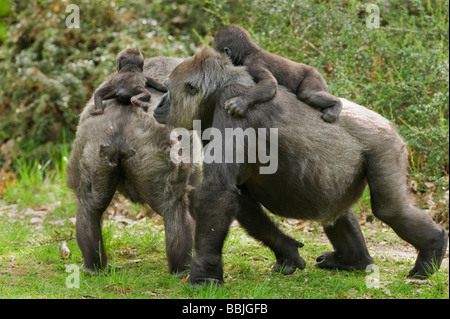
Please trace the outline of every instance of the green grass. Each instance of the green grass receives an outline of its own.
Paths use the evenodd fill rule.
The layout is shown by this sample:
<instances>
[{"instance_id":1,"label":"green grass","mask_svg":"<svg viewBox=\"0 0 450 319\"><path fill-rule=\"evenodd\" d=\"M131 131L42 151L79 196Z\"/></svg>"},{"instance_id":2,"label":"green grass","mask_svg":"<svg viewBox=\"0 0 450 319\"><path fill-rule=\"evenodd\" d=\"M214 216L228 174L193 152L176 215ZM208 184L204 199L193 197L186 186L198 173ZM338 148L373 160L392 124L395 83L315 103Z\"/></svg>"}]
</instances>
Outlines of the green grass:
<instances>
[{"instance_id":1,"label":"green grass","mask_svg":"<svg viewBox=\"0 0 450 319\"><path fill-rule=\"evenodd\" d=\"M367 287L366 279L369 274L364 271L349 272L320 270L314 266L314 259L323 251L332 249L328 244L315 242L307 236L301 238L306 244L301 253L307 264L307 268L290 276L274 273L270 269L275 260L271 252L252 240L239 228L232 228L224 249L224 286L217 288L211 286L199 289L191 287L185 281L167 273L167 265L164 249L164 236L162 232L142 234L142 228L150 229L160 220L156 218L146 221L142 221L136 226L124 227L113 221L107 221L105 238L109 259L112 265L121 266L121 270L95 276L80 272L79 288L67 288L66 281L72 273L65 272L69 265L81 266L82 260L81 255L74 240L68 240L68 246L72 253L68 260L62 260L58 247L60 242L49 236L42 236L38 241L33 236L33 231L28 231L19 241L15 238L5 238L2 231L2 241L11 240L15 243L0 253L1 260L0 273L0 297L7 298L169 298L183 299L188 298L211 298L216 299L227 298L274 299L346 299L363 298L376 299L380 298L411 299L427 298L440 299L448 298L448 268L443 269L428 280L420 281L410 281L406 279L407 272L413 265L414 260L410 258L395 262L383 257L376 258L374 263L380 267L380 286L376 288ZM68 224L63 226L52 227L52 231L67 232L73 225ZM132 249L134 253L131 258L123 254L124 247Z\"/></svg>"},{"instance_id":2,"label":"green grass","mask_svg":"<svg viewBox=\"0 0 450 319\"><path fill-rule=\"evenodd\" d=\"M405 277L413 265L416 257L411 254L393 258L390 253L403 250L404 244L394 233L379 222L367 223L362 216L366 194L361 201L361 222L369 248L379 269L379 286L374 287L367 284L367 279L372 273L361 271L350 272L322 270L314 266L316 257L322 252L332 250L318 225L289 222L277 217L284 231L306 244L300 251L307 264L306 270L297 270L291 277L272 272L271 268L275 262L274 253L247 235L237 224L233 224L223 249L224 274L225 284L220 287L208 286L203 288L191 287L186 281L168 273L162 220L159 216L135 218L141 207L123 202L120 211L131 210L126 215L133 223L125 224L113 218L103 220L103 233L110 265L121 267L121 269L95 276L79 271L79 287L70 287L74 282L74 271L66 272L67 267L81 267L82 257L75 240L75 227L73 220L76 208L71 192L63 185L63 178L57 173L47 173L48 167L42 172L34 168L34 164L23 170L27 188L33 186L31 182L45 175L41 187L34 185L36 198L30 200L26 192L20 192L25 182L19 181L8 189L7 195L0 205L0 297L8 299L15 298L34 298L145 299L312 299L444 299L449 298L448 281L448 263L428 280L410 280ZM62 259L59 248L64 239L72 253L67 260Z\"/></svg>"},{"instance_id":3,"label":"green grass","mask_svg":"<svg viewBox=\"0 0 450 319\"><path fill-rule=\"evenodd\" d=\"M104 236L110 263L122 267L121 271L95 276L80 273L80 288L68 288L65 283L70 273L64 272L69 265L82 266L82 257L75 240L75 199L65 185L65 168L79 113L94 90L113 70L116 54L128 45L141 47L147 57L159 55L191 56L200 45L211 44L213 33L223 24L234 23L247 28L259 46L274 53L315 67L324 75L331 93L358 103L376 111L394 123L407 143L410 156L411 178L415 183L422 208L435 207L431 214L440 214L442 223L448 230L449 116L448 46L449 9L448 0L364 1L303 1L283 0L239 1L235 0L177 1L169 6L161 0L149 2L121 0L81 4L82 30L67 29L61 16L67 3L57 0L50 3L42 1L17 3L0 23L0 71L4 76L0 77L0 146L11 140L18 141L12 155L21 154L12 164L17 181L0 194L0 298L224 298L315 299L336 298L449 299L448 258L445 267L425 281L407 280L406 275L413 266L415 257L399 238L370 214L370 195L367 190L355 208L370 250L380 271L380 284L378 288L367 287L367 272L324 271L314 267L315 259L321 252L332 250L316 223L302 226L277 218L286 232L306 244L300 251L308 266L290 277L272 273L271 268L275 261L273 254L236 227L231 230L224 248L224 287L197 289L167 273L162 220L158 218L137 218L144 208L129 204L112 208L133 221L129 226L110 218L104 221ZM364 22L367 15L364 8L370 2L380 6L380 29L368 29ZM58 249L65 239L72 254L68 260L62 260ZM12 154L0 153L0 167L7 163ZM2 32L3 25L10 33Z\"/></svg>"}]
</instances>

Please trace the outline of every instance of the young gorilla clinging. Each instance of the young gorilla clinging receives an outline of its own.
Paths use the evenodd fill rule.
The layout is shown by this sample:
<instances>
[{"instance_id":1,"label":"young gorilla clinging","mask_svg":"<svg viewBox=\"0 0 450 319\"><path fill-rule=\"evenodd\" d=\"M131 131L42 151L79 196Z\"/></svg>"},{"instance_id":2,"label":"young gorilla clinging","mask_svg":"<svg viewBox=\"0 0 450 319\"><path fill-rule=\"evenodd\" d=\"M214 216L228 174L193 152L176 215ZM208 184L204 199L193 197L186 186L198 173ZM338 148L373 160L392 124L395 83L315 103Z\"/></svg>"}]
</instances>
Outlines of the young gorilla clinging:
<instances>
[{"instance_id":1,"label":"young gorilla clinging","mask_svg":"<svg viewBox=\"0 0 450 319\"><path fill-rule=\"evenodd\" d=\"M297 63L271 53L260 48L252 41L250 36L246 30L237 26L231 25L225 27L218 32L215 38L213 46L215 50L225 53L229 56L234 65L242 65L247 67L247 70L257 83L255 87L246 92L242 95L231 99L225 102L225 107L231 115L243 117L249 106L267 101L271 99L275 96L277 89L277 84L283 85L295 93L298 99L312 106L320 109L323 114L322 118L327 122L333 122L337 119L342 108L342 102L336 97L327 92L327 86L325 81L321 74L314 68L305 64Z\"/></svg>"},{"instance_id":2,"label":"young gorilla clinging","mask_svg":"<svg viewBox=\"0 0 450 319\"><path fill-rule=\"evenodd\" d=\"M149 91L144 87L147 85L154 88L159 91L163 92L167 92L167 88L156 80L143 74L144 59L142 54L138 49L128 48L119 53L117 60L117 67L118 73L111 78L106 85L97 91L94 96L95 107L90 115L100 115L104 113L103 100L117 98L122 103L131 103L136 106L141 107L147 112L151 95Z\"/></svg>"},{"instance_id":3,"label":"young gorilla clinging","mask_svg":"<svg viewBox=\"0 0 450 319\"><path fill-rule=\"evenodd\" d=\"M409 195L407 180L407 150L406 145L389 121L378 114L364 107L343 99L343 111L338 121L332 126L318 118L316 111L306 106L284 87L280 86L274 98L254 108L250 108L244 118L237 120L230 117L222 106L224 100L242 94L255 84L245 68L231 65L230 60L216 51L203 50L176 67L167 81L168 90L154 111L154 117L160 123L175 127L193 128L195 120L201 120L201 137L212 137L221 155L218 161L203 161L201 186L196 193L195 255L190 265L190 283L223 282L222 250L231 223L235 217L248 233L273 251L277 260L275 270L288 274L305 267L305 262L298 253L299 242L283 233L264 210L263 206L272 213L281 217L320 221L334 250L325 252L316 259L318 267L330 269L364 269L374 262L368 250L359 223L351 209L369 184L372 213L394 230L400 237L418 250L416 262L408 276L424 277L437 270L445 256L448 239L447 231L434 223L430 216L414 206ZM259 142L275 144L274 152L276 160L276 171L265 175L260 171L267 163L249 160ZM236 137L228 143L226 136L230 130L244 132L255 131L256 138L242 149ZM276 128L276 140L268 142L266 132L259 128ZM229 152L243 155L244 160L224 160ZM211 151L206 143L205 156Z\"/></svg>"}]
</instances>

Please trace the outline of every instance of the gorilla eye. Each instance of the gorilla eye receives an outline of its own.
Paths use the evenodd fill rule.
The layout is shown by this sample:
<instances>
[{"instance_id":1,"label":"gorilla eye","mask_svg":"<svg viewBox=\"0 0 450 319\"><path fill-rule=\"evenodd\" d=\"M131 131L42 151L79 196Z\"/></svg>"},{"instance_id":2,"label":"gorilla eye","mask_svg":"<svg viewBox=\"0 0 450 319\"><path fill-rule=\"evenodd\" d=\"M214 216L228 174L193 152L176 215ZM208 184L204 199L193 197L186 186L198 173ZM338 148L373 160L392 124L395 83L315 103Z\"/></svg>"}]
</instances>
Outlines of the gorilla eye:
<instances>
[{"instance_id":1,"label":"gorilla eye","mask_svg":"<svg viewBox=\"0 0 450 319\"><path fill-rule=\"evenodd\" d=\"M196 95L197 94L199 90L195 86L190 83L186 83L186 89L188 93L188 94L192 95Z\"/></svg>"},{"instance_id":2,"label":"gorilla eye","mask_svg":"<svg viewBox=\"0 0 450 319\"><path fill-rule=\"evenodd\" d=\"M229 57L231 57L232 52L231 51L228 47L224 47L223 50L224 53Z\"/></svg>"}]
</instances>

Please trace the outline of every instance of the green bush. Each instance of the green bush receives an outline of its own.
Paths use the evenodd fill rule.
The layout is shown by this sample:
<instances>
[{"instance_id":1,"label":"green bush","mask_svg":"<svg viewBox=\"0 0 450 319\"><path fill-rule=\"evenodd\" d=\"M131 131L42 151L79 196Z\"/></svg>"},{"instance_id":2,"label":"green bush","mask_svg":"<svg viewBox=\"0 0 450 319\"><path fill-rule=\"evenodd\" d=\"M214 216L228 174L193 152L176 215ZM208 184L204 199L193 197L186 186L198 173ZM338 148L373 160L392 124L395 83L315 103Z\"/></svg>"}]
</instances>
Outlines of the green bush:
<instances>
[{"instance_id":1,"label":"green bush","mask_svg":"<svg viewBox=\"0 0 450 319\"><path fill-rule=\"evenodd\" d=\"M114 71L116 55L127 46L135 46L140 48L147 57L158 55L175 55L186 56L192 54L194 49L188 38L181 36L177 39L169 34L170 14L166 20L159 21L162 12L176 12L177 7L163 5L163 1L131 3L127 1L88 1L79 3L80 15L80 29L66 27L66 18L71 12L65 13L67 1L55 1L35 1L15 3L12 7L12 11L6 19L8 30L6 40L1 43L0 50L0 135L0 146L12 138L17 141L19 155L31 160L46 161L49 156L57 155L62 146L62 131L66 132L67 141L71 143L74 137L79 114L97 86L110 74ZM0 157L0 167L6 160Z\"/></svg>"},{"instance_id":2,"label":"green bush","mask_svg":"<svg viewBox=\"0 0 450 319\"><path fill-rule=\"evenodd\" d=\"M45 161L61 151L63 130L68 144L73 140L79 114L95 88L114 70L116 54L127 46L138 46L147 57L158 55L189 56L202 44L211 44L214 32L223 24L234 23L246 27L260 46L276 54L314 66L325 76L331 93L349 99L373 109L397 124L400 133L408 143L414 179L419 182L419 189L424 189L424 182L434 182L440 190L448 190L449 109L448 46L449 9L448 1L429 0L387 1L316 1L272 0L248 1L227 0L181 1L94 1L72 2L80 7L80 29L69 29L65 24L67 2L61 0L47 1L14 2L8 16L2 19L7 30L0 47L0 146L14 138L23 157L33 160ZM368 29L365 21L369 14L365 9L368 3L377 4L380 9L380 28ZM6 160L0 156L0 166Z\"/></svg>"}]
</instances>

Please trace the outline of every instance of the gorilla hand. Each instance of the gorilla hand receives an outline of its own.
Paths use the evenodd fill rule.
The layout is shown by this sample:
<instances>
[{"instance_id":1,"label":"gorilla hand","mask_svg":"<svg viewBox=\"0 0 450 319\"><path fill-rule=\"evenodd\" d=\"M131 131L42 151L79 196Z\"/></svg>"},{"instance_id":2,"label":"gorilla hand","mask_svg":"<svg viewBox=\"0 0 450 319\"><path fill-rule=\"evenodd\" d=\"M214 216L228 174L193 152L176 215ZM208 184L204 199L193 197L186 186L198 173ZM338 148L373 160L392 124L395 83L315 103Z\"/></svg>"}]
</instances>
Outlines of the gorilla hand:
<instances>
[{"instance_id":1,"label":"gorilla hand","mask_svg":"<svg viewBox=\"0 0 450 319\"><path fill-rule=\"evenodd\" d=\"M224 106L226 110L227 110L229 114L235 117L243 117L245 114L248 108L248 102L242 97L238 96L230 99L226 101Z\"/></svg>"}]
</instances>

